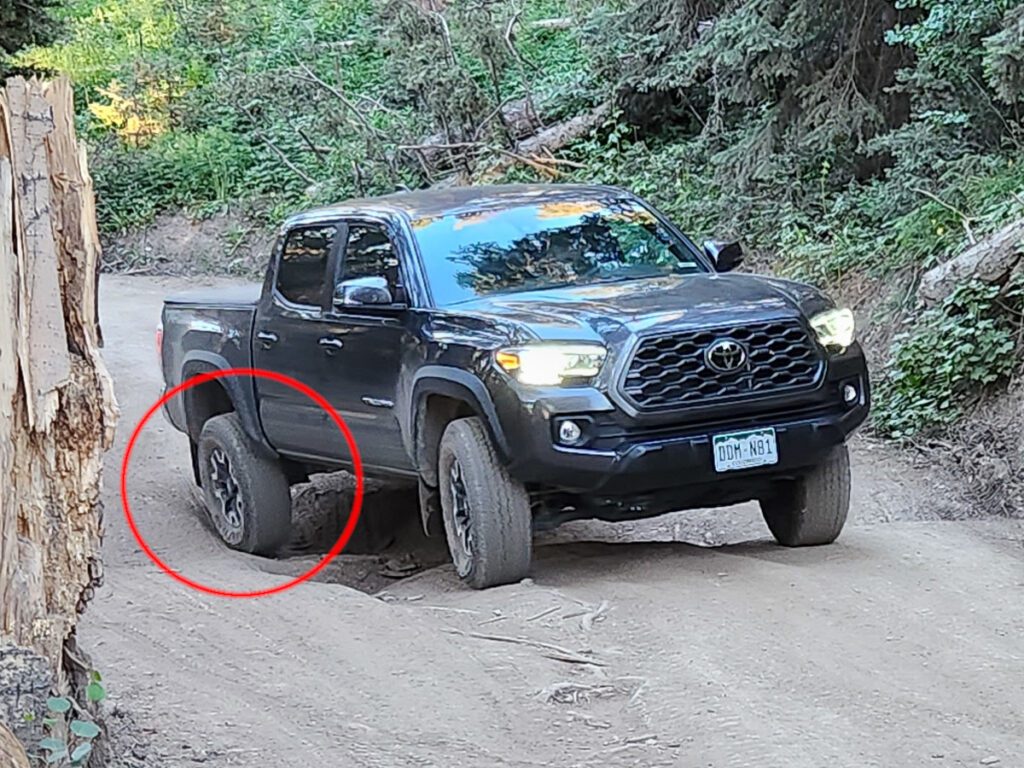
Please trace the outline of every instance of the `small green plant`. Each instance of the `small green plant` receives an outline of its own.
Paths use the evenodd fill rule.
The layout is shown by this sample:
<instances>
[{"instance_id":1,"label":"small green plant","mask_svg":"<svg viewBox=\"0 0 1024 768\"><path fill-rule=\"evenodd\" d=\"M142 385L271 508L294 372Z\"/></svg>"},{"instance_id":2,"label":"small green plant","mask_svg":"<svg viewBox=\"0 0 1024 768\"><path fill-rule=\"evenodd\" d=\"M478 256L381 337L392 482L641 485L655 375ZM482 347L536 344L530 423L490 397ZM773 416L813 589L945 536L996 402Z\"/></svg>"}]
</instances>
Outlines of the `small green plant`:
<instances>
[{"instance_id":1,"label":"small green plant","mask_svg":"<svg viewBox=\"0 0 1024 768\"><path fill-rule=\"evenodd\" d=\"M37 757L43 764L60 768L80 766L85 765L93 748L93 742L101 733L100 727L90 720L76 716L74 712L77 708L72 700L66 697L52 697L47 700L47 715L42 721L48 735L39 742ZM91 703L98 703L107 696L99 672L92 671L86 690L86 699Z\"/></svg>"},{"instance_id":2,"label":"small green plant","mask_svg":"<svg viewBox=\"0 0 1024 768\"><path fill-rule=\"evenodd\" d=\"M874 425L883 433L896 438L908 438L926 429L949 425L962 416L964 407L987 388L1011 375L1018 360L1014 353L1020 332L1020 307L1024 298L1024 281L1018 279L1006 288L978 282L968 283L957 290L940 305L923 313L911 331L895 337L890 368L878 388Z\"/></svg>"}]
</instances>

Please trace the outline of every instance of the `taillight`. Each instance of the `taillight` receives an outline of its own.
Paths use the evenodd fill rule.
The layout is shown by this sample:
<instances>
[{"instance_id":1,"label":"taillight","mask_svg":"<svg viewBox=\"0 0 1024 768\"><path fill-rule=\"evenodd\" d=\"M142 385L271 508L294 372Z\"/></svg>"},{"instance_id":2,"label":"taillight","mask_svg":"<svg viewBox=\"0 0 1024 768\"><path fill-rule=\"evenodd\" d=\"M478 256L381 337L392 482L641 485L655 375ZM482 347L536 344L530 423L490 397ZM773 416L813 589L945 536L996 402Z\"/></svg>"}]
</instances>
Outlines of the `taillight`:
<instances>
[{"instance_id":1,"label":"taillight","mask_svg":"<svg viewBox=\"0 0 1024 768\"><path fill-rule=\"evenodd\" d=\"M162 322L158 324L156 331L156 346L158 358L162 365L162 352L163 330Z\"/></svg>"}]
</instances>

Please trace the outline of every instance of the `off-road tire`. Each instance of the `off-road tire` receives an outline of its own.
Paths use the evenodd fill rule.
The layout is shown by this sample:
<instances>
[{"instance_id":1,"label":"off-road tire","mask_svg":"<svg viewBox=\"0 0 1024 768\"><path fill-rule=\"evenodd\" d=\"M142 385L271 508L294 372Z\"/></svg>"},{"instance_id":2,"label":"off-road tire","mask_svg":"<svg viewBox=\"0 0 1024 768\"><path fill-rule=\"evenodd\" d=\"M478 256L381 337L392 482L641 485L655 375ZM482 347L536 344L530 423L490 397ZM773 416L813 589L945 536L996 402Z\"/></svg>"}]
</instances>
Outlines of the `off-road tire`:
<instances>
[{"instance_id":1,"label":"off-road tire","mask_svg":"<svg viewBox=\"0 0 1024 768\"><path fill-rule=\"evenodd\" d=\"M291 533L291 500L288 481L280 461L265 454L245 433L236 414L230 413L212 417L204 425L198 441L198 463L204 499L213 526L223 540L230 548L257 555L273 555L289 540ZM219 507L221 503L216 493L210 456L217 450L221 451L226 458L242 504L239 512L241 532L236 529L226 530Z\"/></svg>"},{"instance_id":2,"label":"off-road tire","mask_svg":"<svg viewBox=\"0 0 1024 768\"><path fill-rule=\"evenodd\" d=\"M833 449L825 461L800 478L782 483L768 496L761 499L760 504L764 518L777 543L790 547L816 546L832 543L841 533L848 515L851 481L848 448L843 444Z\"/></svg>"},{"instance_id":3,"label":"off-road tire","mask_svg":"<svg viewBox=\"0 0 1024 768\"><path fill-rule=\"evenodd\" d=\"M439 454L439 473L442 514L449 548L459 576L469 585L478 589L519 581L528 574L532 555L532 522L529 498L523 484L513 479L499 460L486 430L478 418L472 417L452 421L443 433ZM466 502L470 545L468 553L463 549L455 519L455 503L452 491L453 483L451 475L454 461L460 466Z\"/></svg>"}]
</instances>

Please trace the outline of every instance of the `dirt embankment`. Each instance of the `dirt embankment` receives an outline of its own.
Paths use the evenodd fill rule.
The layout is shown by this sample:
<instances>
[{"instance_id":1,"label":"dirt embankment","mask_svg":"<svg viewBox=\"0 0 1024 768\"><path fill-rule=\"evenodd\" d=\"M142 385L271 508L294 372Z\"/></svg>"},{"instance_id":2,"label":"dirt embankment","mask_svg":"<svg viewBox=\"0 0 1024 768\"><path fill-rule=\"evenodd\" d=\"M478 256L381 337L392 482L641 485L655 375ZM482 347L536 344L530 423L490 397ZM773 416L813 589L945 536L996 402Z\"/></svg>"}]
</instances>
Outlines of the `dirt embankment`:
<instances>
[{"instance_id":1,"label":"dirt embankment","mask_svg":"<svg viewBox=\"0 0 1024 768\"><path fill-rule=\"evenodd\" d=\"M276 233L273 228L264 223L231 213L196 219L180 212L162 214L147 228L103 238L103 267L106 272L122 274L169 275L222 275L244 277L261 276L266 266Z\"/></svg>"}]
</instances>

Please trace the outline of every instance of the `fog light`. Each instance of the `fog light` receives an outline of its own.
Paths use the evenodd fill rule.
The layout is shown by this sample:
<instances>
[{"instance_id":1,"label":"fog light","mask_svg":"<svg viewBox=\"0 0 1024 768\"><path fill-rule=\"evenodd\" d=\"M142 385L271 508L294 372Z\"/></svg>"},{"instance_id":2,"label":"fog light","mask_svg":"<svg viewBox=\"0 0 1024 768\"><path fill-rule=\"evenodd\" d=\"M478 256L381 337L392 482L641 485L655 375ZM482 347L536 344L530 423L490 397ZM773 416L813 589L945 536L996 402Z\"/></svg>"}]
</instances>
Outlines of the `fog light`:
<instances>
[{"instance_id":1,"label":"fog light","mask_svg":"<svg viewBox=\"0 0 1024 768\"><path fill-rule=\"evenodd\" d=\"M571 445L578 443L582 437L582 429L576 422L569 420L561 421L558 428L558 435L560 443Z\"/></svg>"},{"instance_id":2,"label":"fog light","mask_svg":"<svg viewBox=\"0 0 1024 768\"><path fill-rule=\"evenodd\" d=\"M845 384L842 389L842 395L844 402L848 405L855 403L859 398L859 393L856 387L851 384Z\"/></svg>"}]
</instances>

